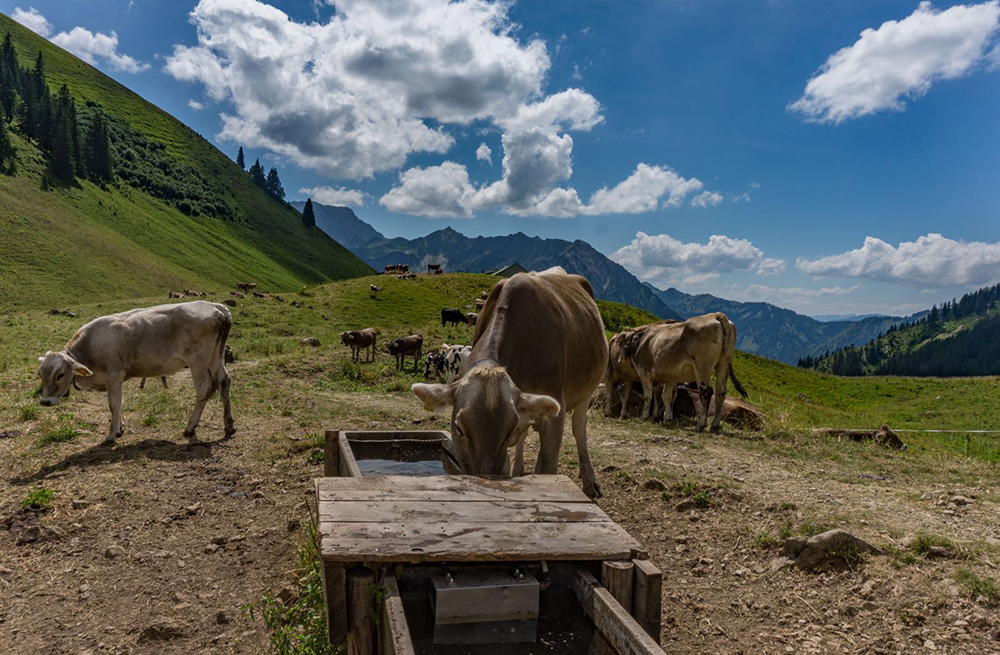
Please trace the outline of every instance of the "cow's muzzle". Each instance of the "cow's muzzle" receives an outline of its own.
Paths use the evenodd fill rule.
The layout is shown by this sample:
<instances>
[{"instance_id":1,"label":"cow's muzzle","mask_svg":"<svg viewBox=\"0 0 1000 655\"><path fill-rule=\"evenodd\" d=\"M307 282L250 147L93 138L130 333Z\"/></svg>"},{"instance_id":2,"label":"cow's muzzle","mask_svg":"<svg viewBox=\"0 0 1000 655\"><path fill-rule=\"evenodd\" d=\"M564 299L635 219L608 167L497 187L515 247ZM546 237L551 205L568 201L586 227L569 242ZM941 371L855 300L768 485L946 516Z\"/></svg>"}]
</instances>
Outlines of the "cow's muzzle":
<instances>
[{"instance_id":1,"label":"cow's muzzle","mask_svg":"<svg viewBox=\"0 0 1000 655\"><path fill-rule=\"evenodd\" d=\"M40 399L41 405L47 407L51 407L59 405L60 399L57 397L44 397Z\"/></svg>"}]
</instances>

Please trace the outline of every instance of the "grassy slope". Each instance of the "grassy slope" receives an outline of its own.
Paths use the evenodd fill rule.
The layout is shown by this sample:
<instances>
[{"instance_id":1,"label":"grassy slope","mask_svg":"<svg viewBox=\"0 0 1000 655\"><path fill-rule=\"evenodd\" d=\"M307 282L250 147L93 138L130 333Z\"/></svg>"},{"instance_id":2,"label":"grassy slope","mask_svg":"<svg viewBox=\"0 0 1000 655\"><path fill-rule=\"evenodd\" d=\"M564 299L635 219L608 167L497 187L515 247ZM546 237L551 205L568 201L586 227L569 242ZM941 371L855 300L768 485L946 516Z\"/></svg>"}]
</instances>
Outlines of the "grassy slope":
<instances>
[{"instance_id":1,"label":"grassy slope","mask_svg":"<svg viewBox=\"0 0 1000 655\"><path fill-rule=\"evenodd\" d=\"M129 187L114 186L107 192L87 182L46 193L39 191L43 163L36 149L15 136L20 158L17 176L0 176L0 262L0 294L6 306L34 306L71 302L81 297L89 300L136 297L183 287L222 288L240 279L253 279L270 288L286 290L308 283L366 274L370 268L318 229L305 230L296 212L275 201L255 187L233 162L186 126L95 69L0 14L0 34L10 31L22 63L28 66L42 50L50 85L55 89L65 82L79 102L91 100L148 136L165 144L170 155L195 167L216 184L242 219L236 223L205 217L190 218L158 200Z\"/></svg>"}]
</instances>

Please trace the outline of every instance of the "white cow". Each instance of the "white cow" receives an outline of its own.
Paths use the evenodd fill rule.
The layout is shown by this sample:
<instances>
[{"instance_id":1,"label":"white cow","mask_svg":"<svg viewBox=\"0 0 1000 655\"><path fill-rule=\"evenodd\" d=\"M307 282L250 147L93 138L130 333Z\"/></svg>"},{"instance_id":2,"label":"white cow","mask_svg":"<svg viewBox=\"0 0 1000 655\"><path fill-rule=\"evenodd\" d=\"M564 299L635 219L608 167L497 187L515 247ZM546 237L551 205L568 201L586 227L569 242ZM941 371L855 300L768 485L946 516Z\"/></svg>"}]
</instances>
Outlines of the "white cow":
<instances>
[{"instance_id":1,"label":"white cow","mask_svg":"<svg viewBox=\"0 0 1000 655\"><path fill-rule=\"evenodd\" d=\"M132 310L98 318L80 328L61 352L50 351L40 358L38 374L43 383L41 405L56 406L74 384L81 388L107 391L112 420L105 443L111 445L124 430L121 414L123 381L131 378L169 376L186 367L190 368L197 395L195 405L184 434L193 438L206 402L220 389L224 410L225 436L230 437L236 430L230 403L230 378L225 367L224 354L232 320L229 310L224 305L201 301Z\"/></svg>"}]
</instances>

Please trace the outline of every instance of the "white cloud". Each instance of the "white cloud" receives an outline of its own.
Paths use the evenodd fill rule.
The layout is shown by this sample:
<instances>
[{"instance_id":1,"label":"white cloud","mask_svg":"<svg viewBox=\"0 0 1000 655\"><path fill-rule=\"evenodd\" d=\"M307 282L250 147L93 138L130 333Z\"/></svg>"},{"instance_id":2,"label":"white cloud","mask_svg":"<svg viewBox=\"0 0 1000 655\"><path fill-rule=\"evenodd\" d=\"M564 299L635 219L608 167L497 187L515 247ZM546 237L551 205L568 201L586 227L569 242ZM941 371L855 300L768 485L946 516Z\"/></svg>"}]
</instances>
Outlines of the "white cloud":
<instances>
[{"instance_id":1,"label":"white cloud","mask_svg":"<svg viewBox=\"0 0 1000 655\"><path fill-rule=\"evenodd\" d=\"M796 264L800 270L810 275L864 278L933 287L941 287L950 285L981 286L1000 281L1000 243L969 242L952 240L935 233L931 233L912 242L901 242L897 247L875 237L867 237L861 248L815 260L797 259Z\"/></svg>"},{"instance_id":2,"label":"white cloud","mask_svg":"<svg viewBox=\"0 0 1000 655\"><path fill-rule=\"evenodd\" d=\"M711 207L718 206L723 201L723 197L720 193L708 191L706 190L694 197L691 202L691 205L697 207Z\"/></svg>"},{"instance_id":3,"label":"white cloud","mask_svg":"<svg viewBox=\"0 0 1000 655\"><path fill-rule=\"evenodd\" d=\"M193 99L189 99L187 104L192 110L199 111L205 108L205 104Z\"/></svg>"},{"instance_id":4,"label":"white cloud","mask_svg":"<svg viewBox=\"0 0 1000 655\"><path fill-rule=\"evenodd\" d=\"M631 243L608 256L640 278L661 287L686 282L692 284L701 283L716 278L719 274L752 269L764 260L763 252L746 239L736 239L722 235L712 235L706 243L686 243L666 234L650 235L639 231Z\"/></svg>"},{"instance_id":5,"label":"white cloud","mask_svg":"<svg viewBox=\"0 0 1000 655\"><path fill-rule=\"evenodd\" d=\"M51 23L34 7L29 7L26 11L17 6L11 14L11 18L41 36L47 37L51 34L53 27Z\"/></svg>"},{"instance_id":6,"label":"white cloud","mask_svg":"<svg viewBox=\"0 0 1000 655\"><path fill-rule=\"evenodd\" d=\"M638 184L635 175L653 173L644 181L664 189L657 194L641 184L642 198L608 204L617 188L599 190L586 206L571 187L573 139L567 131L589 131L604 120L598 100L584 90L574 87L547 95L543 90L551 63L545 43L535 37L524 37L508 16L510 3L479 0L395 0L391 2L337 1L335 14L326 23L297 23L281 10L256 0L200 0L190 17L198 32L197 46L176 45L164 69L175 78L202 84L211 99L231 105L218 138L272 151L332 177L359 179L403 168L412 153L447 153L456 141L448 130L478 122L502 133L502 176L473 187L464 164L452 162L400 171L399 183L379 201L389 209L429 216L469 216L480 210L523 215L576 215L625 206L655 209L662 198L669 207L686 196L683 184L700 191L701 181L681 177L666 167L641 164L624 184ZM476 159L492 161L493 151L480 145Z\"/></svg>"},{"instance_id":7,"label":"white cloud","mask_svg":"<svg viewBox=\"0 0 1000 655\"><path fill-rule=\"evenodd\" d=\"M128 55L118 52L118 35L113 31L108 34L102 33L94 33L84 28L78 26L67 32L62 32L51 37L51 41L94 66L105 63L113 70L130 73L137 73L149 69L149 64L135 59Z\"/></svg>"},{"instance_id":8,"label":"white cloud","mask_svg":"<svg viewBox=\"0 0 1000 655\"><path fill-rule=\"evenodd\" d=\"M476 159L480 161L485 161L492 164L492 151L489 146L485 143L480 143L476 151Z\"/></svg>"},{"instance_id":9,"label":"white cloud","mask_svg":"<svg viewBox=\"0 0 1000 655\"><path fill-rule=\"evenodd\" d=\"M767 302L780 306L803 312L824 313L816 309L847 311L851 308L856 309L856 305L844 303L843 298L861 289L863 285L857 284L847 287L839 286L815 288L795 287L777 287L755 284L744 287L734 284L722 293L726 298L744 302ZM832 299L837 299L835 307L828 304ZM888 307L879 311L889 311Z\"/></svg>"},{"instance_id":10,"label":"white cloud","mask_svg":"<svg viewBox=\"0 0 1000 655\"><path fill-rule=\"evenodd\" d=\"M779 274L785 272L786 268L786 264L785 260L774 258L766 258L761 260L757 269L757 275L765 276Z\"/></svg>"},{"instance_id":11,"label":"white cloud","mask_svg":"<svg viewBox=\"0 0 1000 655\"><path fill-rule=\"evenodd\" d=\"M611 189L603 188L596 191L591 197L586 213L593 215L643 213L656 209L662 197L664 206L671 207L679 206L688 195L702 188L704 183L695 178L684 178L668 167L660 166L650 166L641 162L629 177Z\"/></svg>"},{"instance_id":12,"label":"white cloud","mask_svg":"<svg viewBox=\"0 0 1000 655\"><path fill-rule=\"evenodd\" d=\"M898 21L886 21L877 29L865 29L857 42L831 55L813 78L808 81L803 96L788 107L809 120L835 123L885 110L901 111L905 106L905 100L920 97L937 81L959 78L970 73L984 60L986 50L1000 26L1000 1L991 0L980 4L954 6L942 11L934 8L930 2L922 2L910 16Z\"/></svg>"},{"instance_id":13,"label":"white cloud","mask_svg":"<svg viewBox=\"0 0 1000 655\"><path fill-rule=\"evenodd\" d=\"M365 193L359 189L339 188L324 185L308 188L300 188L299 193L305 195L322 204L333 206L362 207L365 205Z\"/></svg>"}]
</instances>

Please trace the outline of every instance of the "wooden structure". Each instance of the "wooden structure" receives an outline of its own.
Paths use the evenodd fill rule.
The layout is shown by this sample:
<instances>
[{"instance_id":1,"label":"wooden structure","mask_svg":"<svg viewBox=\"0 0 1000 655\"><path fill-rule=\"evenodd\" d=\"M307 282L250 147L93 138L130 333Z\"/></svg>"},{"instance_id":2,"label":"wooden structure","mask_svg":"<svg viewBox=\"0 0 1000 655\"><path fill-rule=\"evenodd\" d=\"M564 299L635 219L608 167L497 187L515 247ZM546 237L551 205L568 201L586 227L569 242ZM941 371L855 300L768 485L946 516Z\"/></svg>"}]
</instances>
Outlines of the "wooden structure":
<instances>
[{"instance_id":1,"label":"wooden structure","mask_svg":"<svg viewBox=\"0 0 1000 655\"><path fill-rule=\"evenodd\" d=\"M442 577L506 566L506 575L537 576L550 584L557 579L574 592L578 603L610 652L659 654L661 574L647 558L645 550L565 476L555 475L500 479L458 475L363 475L355 449L389 460L403 445L441 456L443 470L454 470L455 462L445 432L407 432L327 432L325 477L315 480L315 504L329 632L333 643L347 643L348 653L415 653L400 588L432 582L441 588Z\"/></svg>"}]
</instances>

